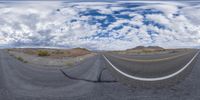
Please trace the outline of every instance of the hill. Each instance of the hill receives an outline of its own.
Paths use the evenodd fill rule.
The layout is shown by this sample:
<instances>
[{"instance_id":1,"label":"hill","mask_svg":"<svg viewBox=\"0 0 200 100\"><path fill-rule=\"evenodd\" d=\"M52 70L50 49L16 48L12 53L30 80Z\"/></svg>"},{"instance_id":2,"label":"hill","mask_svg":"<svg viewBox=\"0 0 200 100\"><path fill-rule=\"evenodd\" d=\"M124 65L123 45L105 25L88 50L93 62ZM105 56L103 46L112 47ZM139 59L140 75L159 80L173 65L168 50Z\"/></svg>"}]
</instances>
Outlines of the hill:
<instances>
[{"instance_id":1,"label":"hill","mask_svg":"<svg viewBox=\"0 0 200 100\"><path fill-rule=\"evenodd\" d=\"M126 51L135 50L164 50L164 48L157 46L146 46L148 47L142 46L138 46L136 47L131 49L127 49Z\"/></svg>"}]
</instances>

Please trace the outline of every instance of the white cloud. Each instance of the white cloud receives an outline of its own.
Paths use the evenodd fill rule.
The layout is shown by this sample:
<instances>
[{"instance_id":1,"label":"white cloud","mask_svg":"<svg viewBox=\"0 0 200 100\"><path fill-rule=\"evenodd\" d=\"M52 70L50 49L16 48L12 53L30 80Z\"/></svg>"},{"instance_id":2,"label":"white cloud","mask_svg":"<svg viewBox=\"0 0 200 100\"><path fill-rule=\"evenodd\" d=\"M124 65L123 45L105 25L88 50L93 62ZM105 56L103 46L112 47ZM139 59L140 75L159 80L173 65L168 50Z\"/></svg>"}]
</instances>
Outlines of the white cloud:
<instances>
[{"instance_id":1,"label":"white cloud","mask_svg":"<svg viewBox=\"0 0 200 100\"><path fill-rule=\"evenodd\" d=\"M199 18L200 14L198 13L196 13L200 11L200 5L196 5L198 6L189 6L182 9L181 10L181 11L189 20L195 24L200 25L200 16Z\"/></svg>"},{"instance_id":2,"label":"white cloud","mask_svg":"<svg viewBox=\"0 0 200 100\"><path fill-rule=\"evenodd\" d=\"M108 50L113 49L121 49L119 50L130 48L139 45L157 45L167 47L176 47L195 46L199 46L200 40L200 27L198 22L200 14L194 13L199 11L198 7L190 7L190 5L183 4L172 2L164 2L148 4L142 5L138 7L133 7L127 8L120 5L124 2L109 3L105 2L70 3L54 2L42 2L40 5L39 2L30 2L25 5L24 3L14 4L0 4L0 46L11 46L9 45L18 46L45 46L55 47L59 46L66 47L86 47L92 49L97 49L101 50L104 49ZM148 14L144 16L140 13L128 11L131 10L137 10L137 9L141 10L150 9L155 9L164 13ZM143 22L145 18L165 26L168 28L164 29L152 24L148 25L144 24ZM120 13L123 15L127 15L133 18L128 19L126 18L119 18L113 14L114 11L118 11L121 10L128 10ZM88 15L80 14L88 11L88 9L97 10L101 15L98 16L90 14ZM110 15L117 20L111 23L109 18ZM99 33L104 34L108 34L108 36L98 36ZM108 26L104 27L103 28L102 23L106 24L110 23ZM156 33L151 34L147 32L150 30ZM100 22L95 22L94 18L100 20ZM94 24L88 23L92 20ZM183 8L178 8L178 6L182 6ZM179 13L179 15L175 16L173 15ZM120 28L114 30L116 27ZM103 16L108 14L109 16ZM107 20L104 23L103 20Z\"/></svg>"},{"instance_id":3,"label":"white cloud","mask_svg":"<svg viewBox=\"0 0 200 100\"><path fill-rule=\"evenodd\" d=\"M147 19L152 20L158 23L163 24L168 26L170 23L169 19L168 19L164 16L160 14L150 14L146 16Z\"/></svg>"}]
</instances>

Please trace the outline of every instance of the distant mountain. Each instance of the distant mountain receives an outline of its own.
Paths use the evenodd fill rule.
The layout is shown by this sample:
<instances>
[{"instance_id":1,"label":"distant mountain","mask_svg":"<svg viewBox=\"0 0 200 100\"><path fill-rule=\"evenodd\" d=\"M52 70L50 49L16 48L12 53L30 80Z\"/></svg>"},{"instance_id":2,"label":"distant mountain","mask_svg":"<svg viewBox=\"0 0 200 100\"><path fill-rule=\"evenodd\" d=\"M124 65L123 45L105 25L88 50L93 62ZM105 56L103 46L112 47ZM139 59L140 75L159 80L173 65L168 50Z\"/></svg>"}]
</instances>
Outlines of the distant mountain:
<instances>
[{"instance_id":1,"label":"distant mountain","mask_svg":"<svg viewBox=\"0 0 200 100\"><path fill-rule=\"evenodd\" d=\"M164 49L164 48L157 46L149 46L146 48L151 49L160 50Z\"/></svg>"},{"instance_id":2,"label":"distant mountain","mask_svg":"<svg viewBox=\"0 0 200 100\"><path fill-rule=\"evenodd\" d=\"M87 52L91 52L87 49L85 48L81 48L80 47L76 48L69 49L71 50L82 51Z\"/></svg>"},{"instance_id":3,"label":"distant mountain","mask_svg":"<svg viewBox=\"0 0 200 100\"><path fill-rule=\"evenodd\" d=\"M143 46L138 46L129 50L136 50L145 49L147 47Z\"/></svg>"},{"instance_id":4,"label":"distant mountain","mask_svg":"<svg viewBox=\"0 0 200 100\"><path fill-rule=\"evenodd\" d=\"M127 49L127 51L132 50L163 50L164 48L157 46L146 46L148 47L142 46L138 46L136 47L131 49Z\"/></svg>"},{"instance_id":5,"label":"distant mountain","mask_svg":"<svg viewBox=\"0 0 200 100\"><path fill-rule=\"evenodd\" d=\"M72 49L66 50L68 51L70 56L79 56L91 53L92 52L87 49L83 48L74 48Z\"/></svg>"}]
</instances>

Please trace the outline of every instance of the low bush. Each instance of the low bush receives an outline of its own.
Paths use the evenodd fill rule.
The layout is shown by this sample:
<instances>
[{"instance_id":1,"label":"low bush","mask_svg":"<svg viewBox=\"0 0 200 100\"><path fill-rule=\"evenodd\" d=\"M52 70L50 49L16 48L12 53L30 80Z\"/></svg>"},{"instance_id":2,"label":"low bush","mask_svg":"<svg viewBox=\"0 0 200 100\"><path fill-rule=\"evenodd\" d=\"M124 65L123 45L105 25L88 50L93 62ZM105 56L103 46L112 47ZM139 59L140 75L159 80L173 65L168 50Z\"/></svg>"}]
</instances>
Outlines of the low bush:
<instances>
[{"instance_id":1,"label":"low bush","mask_svg":"<svg viewBox=\"0 0 200 100\"><path fill-rule=\"evenodd\" d=\"M28 63L28 61L24 61L24 63Z\"/></svg>"},{"instance_id":2,"label":"low bush","mask_svg":"<svg viewBox=\"0 0 200 100\"><path fill-rule=\"evenodd\" d=\"M38 56L49 56L50 55L48 51L44 50L40 50L37 52Z\"/></svg>"},{"instance_id":3,"label":"low bush","mask_svg":"<svg viewBox=\"0 0 200 100\"><path fill-rule=\"evenodd\" d=\"M27 63L29 62L27 61L26 61L21 57L17 57L15 58L22 62Z\"/></svg>"},{"instance_id":4,"label":"low bush","mask_svg":"<svg viewBox=\"0 0 200 100\"><path fill-rule=\"evenodd\" d=\"M18 60L24 62L24 59L21 57L16 57Z\"/></svg>"},{"instance_id":5,"label":"low bush","mask_svg":"<svg viewBox=\"0 0 200 100\"><path fill-rule=\"evenodd\" d=\"M64 52L59 50L57 50L51 53L55 54L64 54Z\"/></svg>"},{"instance_id":6,"label":"low bush","mask_svg":"<svg viewBox=\"0 0 200 100\"><path fill-rule=\"evenodd\" d=\"M68 66L73 66L74 64L74 62L66 62L65 64Z\"/></svg>"}]
</instances>

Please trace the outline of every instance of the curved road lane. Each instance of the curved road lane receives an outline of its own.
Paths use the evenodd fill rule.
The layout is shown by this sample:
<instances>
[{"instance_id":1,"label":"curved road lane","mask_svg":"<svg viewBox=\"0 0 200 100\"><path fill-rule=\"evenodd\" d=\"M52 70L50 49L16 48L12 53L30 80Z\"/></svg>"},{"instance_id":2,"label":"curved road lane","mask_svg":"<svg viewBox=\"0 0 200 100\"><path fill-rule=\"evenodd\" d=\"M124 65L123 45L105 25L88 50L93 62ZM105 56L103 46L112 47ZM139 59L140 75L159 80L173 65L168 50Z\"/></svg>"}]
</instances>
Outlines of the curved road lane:
<instances>
[{"instance_id":1,"label":"curved road lane","mask_svg":"<svg viewBox=\"0 0 200 100\"><path fill-rule=\"evenodd\" d=\"M105 59L108 63L115 71L115 73L119 73L118 75L120 74L127 78L132 79L136 81L142 81L147 82L160 81L167 80L171 78L175 78L176 81L179 81L177 77L175 76L180 76L182 72L183 73L186 74L187 70L191 69L192 65L199 53L199 51L195 50L191 50L184 53L185 54L180 53L179 55L163 58L159 58L160 55L158 55L158 58L160 59L148 59L142 60L138 59L122 58L111 55L108 55L104 56ZM126 79L122 79L125 80L126 82Z\"/></svg>"}]
</instances>

